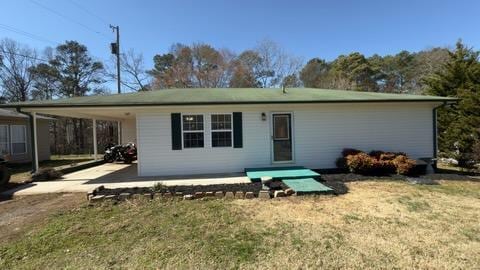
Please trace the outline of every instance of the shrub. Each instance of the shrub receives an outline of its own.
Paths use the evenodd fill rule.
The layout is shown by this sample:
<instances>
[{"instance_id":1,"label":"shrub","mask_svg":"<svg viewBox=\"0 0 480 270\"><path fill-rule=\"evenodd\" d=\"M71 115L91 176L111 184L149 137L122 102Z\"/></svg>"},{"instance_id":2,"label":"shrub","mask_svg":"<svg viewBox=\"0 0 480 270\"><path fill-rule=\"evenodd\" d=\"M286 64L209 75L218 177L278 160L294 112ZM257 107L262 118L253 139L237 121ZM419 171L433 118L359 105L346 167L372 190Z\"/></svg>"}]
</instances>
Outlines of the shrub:
<instances>
[{"instance_id":1,"label":"shrub","mask_svg":"<svg viewBox=\"0 0 480 270\"><path fill-rule=\"evenodd\" d=\"M40 168L37 173L32 174L31 179L33 181L46 181L60 179L63 174L59 171L58 171L53 168Z\"/></svg>"},{"instance_id":2,"label":"shrub","mask_svg":"<svg viewBox=\"0 0 480 270\"><path fill-rule=\"evenodd\" d=\"M368 154L355 149L346 148L342 152L342 156L336 162L337 168L347 169L351 172L355 173L371 175L387 175L396 173L399 174L411 174L416 165L415 161L408 158L406 154L402 152L391 152L377 151L379 150L372 151Z\"/></svg>"},{"instance_id":3,"label":"shrub","mask_svg":"<svg viewBox=\"0 0 480 270\"><path fill-rule=\"evenodd\" d=\"M411 174L411 173L416 164L415 160L410 159L405 155L399 155L395 157L395 158L392 162L395 166L397 175L398 174L406 175Z\"/></svg>"},{"instance_id":4,"label":"shrub","mask_svg":"<svg viewBox=\"0 0 480 270\"><path fill-rule=\"evenodd\" d=\"M363 174L367 174L371 173L373 168L374 168L375 159L365 153L361 152L360 153L352 155L348 155L346 158L346 164L348 168L349 168L351 172Z\"/></svg>"}]
</instances>

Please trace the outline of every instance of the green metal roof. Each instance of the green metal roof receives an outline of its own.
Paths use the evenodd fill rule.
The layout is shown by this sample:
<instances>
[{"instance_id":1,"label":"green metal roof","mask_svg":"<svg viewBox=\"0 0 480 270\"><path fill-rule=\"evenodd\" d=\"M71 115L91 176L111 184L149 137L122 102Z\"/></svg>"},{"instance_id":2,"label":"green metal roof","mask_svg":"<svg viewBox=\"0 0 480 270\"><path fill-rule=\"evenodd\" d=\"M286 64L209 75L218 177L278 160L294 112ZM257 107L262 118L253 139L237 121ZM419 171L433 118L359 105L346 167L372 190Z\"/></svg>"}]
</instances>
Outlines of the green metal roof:
<instances>
[{"instance_id":1,"label":"green metal roof","mask_svg":"<svg viewBox=\"0 0 480 270\"><path fill-rule=\"evenodd\" d=\"M36 101L4 104L0 107L80 107L103 106L145 106L168 105L202 105L225 104L264 104L287 103L340 103L363 102L442 102L455 101L458 99L444 97L417 95L393 94L353 91L304 88L287 88L285 93L280 89L244 88L196 88L194 89L174 89L150 91L134 93L94 96L77 97L44 101Z\"/></svg>"}]
</instances>

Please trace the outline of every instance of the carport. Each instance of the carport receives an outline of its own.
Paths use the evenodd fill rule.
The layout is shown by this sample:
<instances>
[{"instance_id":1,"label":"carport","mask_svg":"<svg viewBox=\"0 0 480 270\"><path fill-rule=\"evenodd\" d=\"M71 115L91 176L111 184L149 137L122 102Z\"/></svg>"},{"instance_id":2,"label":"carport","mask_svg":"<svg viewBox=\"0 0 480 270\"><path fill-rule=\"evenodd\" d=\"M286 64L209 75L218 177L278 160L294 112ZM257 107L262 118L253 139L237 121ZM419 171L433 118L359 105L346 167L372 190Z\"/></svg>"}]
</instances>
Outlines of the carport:
<instances>
[{"instance_id":1,"label":"carport","mask_svg":"<svg viewBox=\"0 0 480 270\"><path fill-rule=\"evenodd\" d=\"M30 116L30 122L32 138L32 171L38 171L39 167L38 148L39 143L36 129L37 131L38 115L48 115L86 119L92 121L93 154L96 161L98 158L98 153L97 132L96 127L99 120L116 122L118 126L118 133L119 143L125 143L132 142L136 143L136 132L135 115L124 109L81 107L40 108L34 107L21 108L17 107L17 111L24 113Z\"/></svg>"}]
</instances>

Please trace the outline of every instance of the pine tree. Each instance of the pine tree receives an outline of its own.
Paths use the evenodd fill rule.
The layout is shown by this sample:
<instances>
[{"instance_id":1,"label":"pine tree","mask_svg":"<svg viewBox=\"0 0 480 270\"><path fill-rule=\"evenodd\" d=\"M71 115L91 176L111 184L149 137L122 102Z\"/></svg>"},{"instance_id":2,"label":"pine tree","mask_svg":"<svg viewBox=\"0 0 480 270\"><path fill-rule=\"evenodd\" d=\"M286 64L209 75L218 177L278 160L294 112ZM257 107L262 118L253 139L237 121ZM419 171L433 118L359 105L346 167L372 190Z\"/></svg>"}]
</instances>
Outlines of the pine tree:
<instances>
[{"instance_id":1,"label":"pine tree","mask_svg":"<svg viewBox=\"0 0 480 270\"><path fill-rule=\"evenodd\" d=\"M441 108L438 112L439 150L457 158L462 166L467 165L471 159L475 146L478 142L480 137L480 73L479 52L467 47L461 41L457 42L455 51L449 53L449 60L444 64L443 68L432 76L426 79L429 94L441 96L458 97L460 100L457 105Z\"/></svg>"}]
</instances>

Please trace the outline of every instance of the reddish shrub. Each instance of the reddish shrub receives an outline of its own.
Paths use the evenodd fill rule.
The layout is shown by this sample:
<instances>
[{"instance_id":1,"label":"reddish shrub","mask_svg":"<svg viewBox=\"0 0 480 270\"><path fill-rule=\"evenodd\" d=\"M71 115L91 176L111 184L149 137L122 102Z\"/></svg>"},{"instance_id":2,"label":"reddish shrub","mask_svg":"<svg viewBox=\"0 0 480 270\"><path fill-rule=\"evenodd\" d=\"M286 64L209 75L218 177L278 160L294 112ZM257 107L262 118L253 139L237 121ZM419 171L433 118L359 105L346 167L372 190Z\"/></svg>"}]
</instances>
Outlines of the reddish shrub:
<instances>
[{"instance_id":1,"label":"reddish shrub","mask_svg":"<svg viewBox=\"0 0 480 270\"><path fill-rule=\"evenodd\" d=\"M378 150L372 151L368 154L355 149L346 148L342 152L342 157L336 160L337 167L343 169L348 168L351 172L355 173L373 175L387 175L396 173L399 174L410 174L413 170L416 164L414 160L408 158L405 153L400 152L396 153L392 152L376 151Z\"/></svg>"},{"instance_id":2,"label":"reddish shrub","mask_svg":"<svg viewBox=\"0 0 480 270\"><path fill-rule=\"evenodd\" d=\"M410 159L405 155L399 155L395 157L395 158L392 162L395 166L397 175L398 174L407 175L411 173L416 164L415 160L411 159Z\"/></svg>"},{"instance_id":3,"label":"reddish shrub","mask_svg":"<svg viewBox=\"0 0 480 270\"><path fill-rule=\"evenodd\" d=\"M357 173L370 174L374 166L375 161L376 160L367 154L362 152L354 155L348 155L346 158L346 163L351 172Z\"/></svg>"},{"instance_id":4,"label":"reddish shrub","mask_svg":"<svg viewBox=\"0 0 480 270\"><path fill-rule=\"evenodd\" d=\"M377 159L380 159L380 156L386 153L384 151L374 150L370 152L369 155Z\"/></svg>"},{"instance_id":5,"label":"reddish shrub","mask_svg":"<svg viewBox=\"0 0 480 270\"><path fill-rule=\"evenodd\" d=\"M393 160L396 156L396 154L391 152L386 152L382 154L379 157L379 159L385 161L389 161Z\"/></svg>"}]
</instances>

